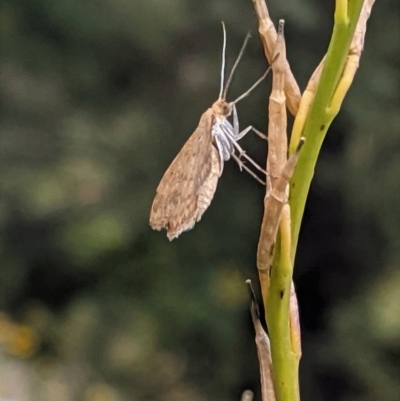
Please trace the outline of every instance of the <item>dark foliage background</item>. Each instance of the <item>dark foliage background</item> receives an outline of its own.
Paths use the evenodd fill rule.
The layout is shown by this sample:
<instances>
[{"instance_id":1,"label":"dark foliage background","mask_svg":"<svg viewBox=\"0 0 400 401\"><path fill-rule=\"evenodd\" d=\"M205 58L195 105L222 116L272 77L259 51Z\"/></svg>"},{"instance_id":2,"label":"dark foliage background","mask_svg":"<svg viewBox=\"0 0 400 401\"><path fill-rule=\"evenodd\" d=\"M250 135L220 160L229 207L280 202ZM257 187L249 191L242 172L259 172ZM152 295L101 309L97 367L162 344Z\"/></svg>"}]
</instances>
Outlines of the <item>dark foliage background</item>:
<instances>
[{"instance_id":1,"label":"dark foliage background","mask_svg":"<svg viewBox=\"0 0 400 401\"><path fill-rule=\"evenodd\" d=\"M213 203L196 229L169 244L164 235L150 230L147 219L155 189L166 168L196 126L201 114L218 96L222 35L220 21L225 21L228 32L228 60L231 65L249 28L254 34L231 89L231 99L244 91L266 68L251 0L166 1L110 0L98 1L0 0L1 57L0 70L1 127L0 146L0 400L59 401L236 401L247 387L259 392L258 368L244 280L249 277L256 281L255 254L262 209L263 189L250 176L240 173L234 163L227 164ZM399 1L377 1L370 21L361 66L340 114L328 134L315 175L304 219L295 272L302 321L303 355L301 367L302 401L367 400L393 401L398 399L400 368L400 147L399 86L400 50ZM326 50L332 26L334 3L311 0L269 1L273 19L285 18L288 58L302 88ZM266 129L267 83L238 106L242 125L251 124ZM250 135L241 143L259 163L264 163L265 143Z\"/></svg>"}]
</instances>

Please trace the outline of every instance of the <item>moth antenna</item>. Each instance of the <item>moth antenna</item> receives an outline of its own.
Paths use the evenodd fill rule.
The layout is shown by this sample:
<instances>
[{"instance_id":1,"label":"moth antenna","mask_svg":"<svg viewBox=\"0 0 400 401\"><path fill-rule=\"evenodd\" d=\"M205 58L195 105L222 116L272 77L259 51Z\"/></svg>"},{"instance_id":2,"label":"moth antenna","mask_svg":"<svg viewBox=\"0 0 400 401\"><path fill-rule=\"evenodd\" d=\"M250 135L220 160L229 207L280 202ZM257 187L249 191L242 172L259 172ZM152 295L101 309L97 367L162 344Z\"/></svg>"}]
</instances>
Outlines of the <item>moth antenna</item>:
<instances>
[{"instance_id":1,"label":"moth antenna","mask_svg":"<svg viewBox=\"0 0 400 401\"><path fill-rule=\"evenodd\" d=\"M226 31L224 22L220 22L222 23L223 31L223 39L222 58L222 63L221 72L220 77L221 75L220 90L219 97L220 99L223 93L224 81L225 65L226 45Z\"/></svg>"},{"instance_id":2,"label":"moth antenna","mask_svg":"<svg viewBox=\"0 0 400 401\"><path fill-rule=\"evenodd\" d=\"M262 81L266 78L268 74L271 69L271 65L265 72L262 77L257 80L251 87L234 101L233 100L232 104L236 104L241 100L250 94Z\"/></svg>"},{"instance_id":3,"label":"moth antenna","mask_svg":"<svg viewBox=\"0 0 400 401\"><path fill-rule=\"evenodd\" d=\"M248 41L250 37L250 33L249 32L246 36L241 49L237 58L233 66L226 84L225 88L223 92L222 99L226 99L228 89L232 81L234 73L244 53L244 51L247 45Z\"/></svg>"}]
</instances>

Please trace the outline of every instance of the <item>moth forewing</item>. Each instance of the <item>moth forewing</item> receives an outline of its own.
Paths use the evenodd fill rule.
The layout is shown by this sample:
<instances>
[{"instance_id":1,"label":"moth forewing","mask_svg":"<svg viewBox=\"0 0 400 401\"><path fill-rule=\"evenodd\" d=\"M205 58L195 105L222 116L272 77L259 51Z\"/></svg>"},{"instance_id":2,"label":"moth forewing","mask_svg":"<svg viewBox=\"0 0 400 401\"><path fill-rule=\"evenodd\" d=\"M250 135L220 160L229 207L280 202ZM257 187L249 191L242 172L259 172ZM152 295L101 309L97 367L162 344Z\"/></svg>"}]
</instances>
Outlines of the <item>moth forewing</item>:
<instances>
[{"instance_id":1,"label":"moth forewing","mask_svg":"<svg viewBox=\"0 0 400 401\"><path fill-rule=\"evenodd\" d=\"M165 173L157 189L151 210L150 219L151 228L158 230L167 229L167 235L170 240L177 237L183 232L191 229L200 218L211 202L216 189L220 169L218 152L212 143L211 130L214 118L212 109L208 109L202 116L196 130L189 138L181 150L175 158Z\"/></svg>"},{"instance_id":2,"label":"moth forewing","mask_svg":"<svg viewBox=\"0 0 400 401\"><path fill-rule=\"evenodd\" d=\"M217 186L218 180L220 176L220 160L218 152L216 148L212 145L211 154L211 169L209 174L202 184L198 189L197 194L198 198L197 199L198 210L196 222L200 220L203 214L209 206L214 196Z\"/></svg>"}]
</instances>

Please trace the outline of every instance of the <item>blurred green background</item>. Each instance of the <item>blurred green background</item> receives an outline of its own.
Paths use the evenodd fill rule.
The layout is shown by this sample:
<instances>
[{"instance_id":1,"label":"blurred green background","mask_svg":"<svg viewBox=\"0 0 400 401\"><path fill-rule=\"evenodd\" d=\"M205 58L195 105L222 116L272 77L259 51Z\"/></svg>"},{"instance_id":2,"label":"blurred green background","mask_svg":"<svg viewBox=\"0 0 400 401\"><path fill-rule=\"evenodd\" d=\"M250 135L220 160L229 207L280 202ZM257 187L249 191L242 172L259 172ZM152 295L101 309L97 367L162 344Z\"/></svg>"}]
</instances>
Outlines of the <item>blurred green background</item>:
<instances>
[{"instance_id":1,"label":"blurred green background","mask_svg":"<svg viewBox=\"0 0 400 401\"><path fill-rule=\"evenodd\" d=\"M200 116L218 96L222 35L220 20L226 23L228 35L228 67L232 63L249 28L253 35L228 97L232 100L250 86L266 68L251 1L235 0L130 0L76 1L26 0L0 0L0 93L1 109L0 164L0 400L15 401L238 401L243 390L251 387L259 398L258 365L244 279L256 280L255 255L262 212L263 188L232 162L226 164L212 205L196 228L169 244L164 233L153 232L148 225L150 206L162 174L197 125ZM365 400L396 401L400 393L400 121L399 112L400 24L398 0L377 1L370 20L361 65L341 112L331 128L323 148L306 209L295 269L295 280L299 298L303 340L301 383L302 401ZM275 21L284 17L289 61L302 89L327 48L331 31L334 3L314 0L271 0L268 5ZM237 107L242 127L251 124L265 131L269 83L265 83ZM259 163L264 165L266 144L251 134L240 143Z\"/></svg>"}]
</instances>

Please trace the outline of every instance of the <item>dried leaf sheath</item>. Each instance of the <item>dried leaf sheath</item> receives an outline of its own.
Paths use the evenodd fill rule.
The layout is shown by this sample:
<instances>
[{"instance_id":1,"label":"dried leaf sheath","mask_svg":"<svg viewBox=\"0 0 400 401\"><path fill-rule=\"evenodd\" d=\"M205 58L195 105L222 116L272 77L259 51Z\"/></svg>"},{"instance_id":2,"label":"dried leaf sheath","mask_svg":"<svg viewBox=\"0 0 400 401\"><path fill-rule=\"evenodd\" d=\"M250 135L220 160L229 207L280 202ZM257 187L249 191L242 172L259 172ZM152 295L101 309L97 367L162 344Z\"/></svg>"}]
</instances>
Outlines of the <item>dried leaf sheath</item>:
<instances>
[{"instance_id":1,"label":"dried leaf sheath","mask_svg":"<svg viewBox=\"0 0 400 401\"><path fill-rule=\"evenodd\" d=\"M165 173L157 189L150 216L150 224L152 228L157 230L166 229L169 240L176 238L183 232L191 229L196 222L200 220L203 214L210 204L215 192L220 172L220 162L218 152L212 143L211 128L214 121L214 113L210 107L202 116L196 130L189 138L181 150L175 158Z\"/></svg>"}]
</instances>

